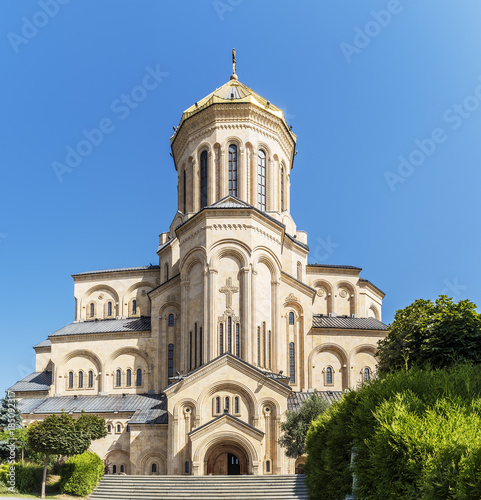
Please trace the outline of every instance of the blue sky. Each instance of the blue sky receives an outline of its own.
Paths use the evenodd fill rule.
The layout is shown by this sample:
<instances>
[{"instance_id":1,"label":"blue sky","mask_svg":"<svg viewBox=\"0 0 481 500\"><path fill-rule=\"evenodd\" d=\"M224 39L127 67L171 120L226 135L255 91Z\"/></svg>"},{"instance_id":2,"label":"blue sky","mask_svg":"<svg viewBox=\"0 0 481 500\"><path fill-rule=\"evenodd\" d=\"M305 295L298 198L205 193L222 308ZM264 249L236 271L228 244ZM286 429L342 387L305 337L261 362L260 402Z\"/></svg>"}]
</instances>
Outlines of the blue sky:
<instances>
[{"instance_id":1,"label":"blue sky","mask_svg":"<svg viewBox=\"0 0 481 500\"><path fill-rule=\"evenodd\" d=\"M481 237L479 230L481 163L481 4L474 0L441 0L321 1L187 0L172 3L161 0L4 0L0 7L0 60L2 65L0 119L0 162L2 174L0 205L0 318L2 374L0 391L34 370L34 345L74 319L73 272L156 263L157 235L167 229L176 211L176 174L170 155L169 137L183 110L227 81L231 72L231 48L237 47L238 79L283 109L298 138L298 153L292 175L292 212L299 228L308 231L312 262L362 266L362 275L385 291L383 321L390 323L396 311L418 298L434 298L441 293L481 304L479 252ZM89 135L95 144L71 171L56 174L51 164L66 164L67 147L74 147L102 123L103 137ZM136 92L135 108L120 110L119 98ZM139 91L149 71L160 75L158 85Z\"/></svg>"}]
</instances>

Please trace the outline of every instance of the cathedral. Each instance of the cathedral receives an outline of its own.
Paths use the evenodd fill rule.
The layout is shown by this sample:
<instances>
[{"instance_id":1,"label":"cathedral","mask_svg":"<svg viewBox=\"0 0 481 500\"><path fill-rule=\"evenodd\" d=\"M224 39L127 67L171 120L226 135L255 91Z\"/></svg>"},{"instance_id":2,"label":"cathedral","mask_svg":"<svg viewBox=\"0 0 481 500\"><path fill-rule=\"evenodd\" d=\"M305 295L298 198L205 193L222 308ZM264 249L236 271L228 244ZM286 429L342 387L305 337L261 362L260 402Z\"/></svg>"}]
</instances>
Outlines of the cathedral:
<instances>
[{"instance_id":1,"label":"cathedral","mask_svg":"<svg viewBox=\"0 0 481 500\"><path fill-rule=\"evenodd\" d=\"M159 234L158 265L74 273L75 320L36 345L36 371L10 388L18 399L25 424L65 411L75 417L83 411L105 417L108 436L91 443L91 449L110 465L110 472L136 475L291 474L301 471L304 458L290 460L279 445L280 425L287 411L297 409L314 390L329 402L340 398L343 391L370 379L375 374L377 341L387 336L387 327L381 320L383 291L362 276L360 267L308 263L308 240L306 232L298 229L291 215L290 181L296 150L296 138L281 109L237 80L235 69L228 82L184 111L179 124L170 140L174 165L178 175L178 209L168 231Z\"/></svg>"}]
</instances>

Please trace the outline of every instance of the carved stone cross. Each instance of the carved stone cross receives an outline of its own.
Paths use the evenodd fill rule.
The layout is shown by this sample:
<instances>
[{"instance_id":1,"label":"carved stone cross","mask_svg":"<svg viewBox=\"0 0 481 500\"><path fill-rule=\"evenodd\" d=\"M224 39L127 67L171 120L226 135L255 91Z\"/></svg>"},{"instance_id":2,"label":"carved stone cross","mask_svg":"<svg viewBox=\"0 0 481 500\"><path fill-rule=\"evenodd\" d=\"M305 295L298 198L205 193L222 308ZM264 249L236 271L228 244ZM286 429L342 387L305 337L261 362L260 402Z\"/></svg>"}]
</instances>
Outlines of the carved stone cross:
<instances>
[{"instance_id":1,"label":"carved stone cross","mask_svg":"<svg viewBox=\"0 0 481 500\"><path fill-rule=\"evenodd\" d=\"M226 294L226 309L231 309L232 307L232 298L234 293L238 293L239 291L239 287L235 286L233 286L231 277L230 277L226 279L226 284L225 286L220 288L219 291Z\"/></svg>"}]
</instances>

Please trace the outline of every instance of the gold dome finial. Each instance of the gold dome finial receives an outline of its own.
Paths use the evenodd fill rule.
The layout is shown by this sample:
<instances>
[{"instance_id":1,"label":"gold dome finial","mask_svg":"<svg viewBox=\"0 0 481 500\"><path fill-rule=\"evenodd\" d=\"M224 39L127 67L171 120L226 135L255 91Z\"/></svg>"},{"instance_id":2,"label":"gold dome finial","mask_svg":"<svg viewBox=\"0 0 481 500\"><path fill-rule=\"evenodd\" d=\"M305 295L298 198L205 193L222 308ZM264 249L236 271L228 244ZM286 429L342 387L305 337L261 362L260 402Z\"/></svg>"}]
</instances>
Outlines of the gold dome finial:
<instances>
[{"instance_id":1,"label":"gold dome finial","mask_svg":"<svg viewBox=\"0 0 481 500\"><path fill-rule=\"evenodd\" d=\"M234 47L232 50L232 58L233 68L233 72L230 78L232 80L238 80L238 78L236 74L236 51Z\"/></svg>"}]
</instances>

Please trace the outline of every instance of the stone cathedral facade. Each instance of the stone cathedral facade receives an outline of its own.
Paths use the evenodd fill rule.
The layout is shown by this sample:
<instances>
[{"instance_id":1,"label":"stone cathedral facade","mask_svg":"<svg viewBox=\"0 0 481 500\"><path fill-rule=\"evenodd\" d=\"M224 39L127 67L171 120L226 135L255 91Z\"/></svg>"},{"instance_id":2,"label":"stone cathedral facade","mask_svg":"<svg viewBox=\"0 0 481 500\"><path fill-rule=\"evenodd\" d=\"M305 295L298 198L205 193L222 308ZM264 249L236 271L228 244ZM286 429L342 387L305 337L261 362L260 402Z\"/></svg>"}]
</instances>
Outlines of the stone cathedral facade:
<instances>
[{"instance_id":1,"label":"stone cathedral facade","mask_svg":"<svg viewBox=\"0 0 481 500\"><path fill-rule=\"evenodd\" d=\"M308 263L308 234L298 229L291 215L290 182L297 140L280 109L238 81L235 72L228 82L186 110L170 141L178 178L178 208L169 230L161 234L157 251L158 265L87 272L74 275L75 320L35 346L37 371L13 386L26 423L63 411L77 416L82 410L105 417L109 436L92 443L91 449L110 463L112 473L141 474L294 474L303 461L288 459L279 445L279 425L288 410L297 408L315 389L328 400L338 399L342 391L370 378L374 373L376 344L388 331L381 321L382 291L361 275L358 267Z\"/></svg>"}]
</instances>

